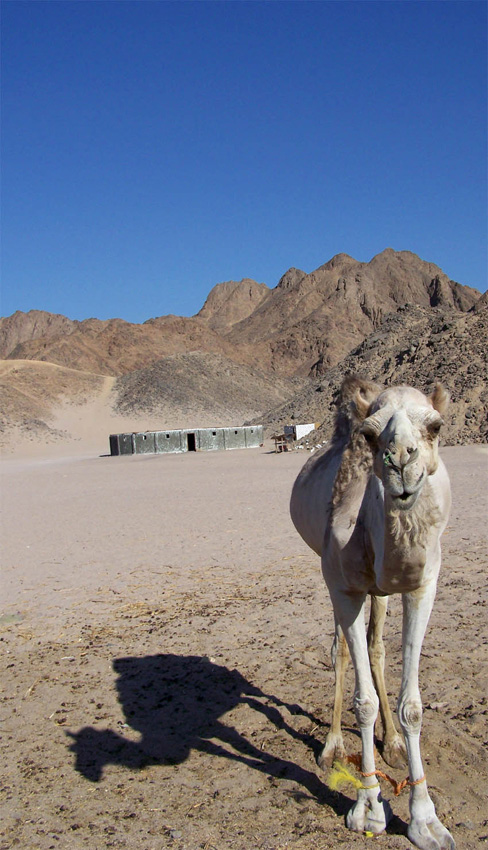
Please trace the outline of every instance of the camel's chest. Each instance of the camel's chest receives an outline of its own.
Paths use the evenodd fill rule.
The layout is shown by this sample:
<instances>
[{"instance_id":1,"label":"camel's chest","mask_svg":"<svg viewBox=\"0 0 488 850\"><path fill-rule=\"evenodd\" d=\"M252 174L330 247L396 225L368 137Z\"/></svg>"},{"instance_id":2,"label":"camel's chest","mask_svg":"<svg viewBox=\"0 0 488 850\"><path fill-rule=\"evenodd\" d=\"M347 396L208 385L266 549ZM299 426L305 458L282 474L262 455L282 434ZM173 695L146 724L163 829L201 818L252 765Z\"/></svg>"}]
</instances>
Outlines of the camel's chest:
<instances>
[{"instance_id":1,"label":"camel's chest","mask_svg":"<svg viewBox=\"0 0 488 850\"><path fill-rule=\"evenodd\" d=\"M403 546L393 545L387 539L384 546L382 559L376 559L375 566L376 581L379 589L385 594L410 592L416 590L424 583L425 571L427 560L427 549L422 543Z\"/></svg>"},{"instance_id":2,"label":"camel's chest","mask_svg":"<svg viewBox=\"0 0 488 850\"><path fill-rule=\"evenodd\" d=\"M352 592L369 592L379 595L386 595L413 591L425 583L429 549L428 539L420 535L414 542L409 536L403 540L394 538L385 527L382 515L378 516L372 528L369 514L360 510L356 514L336 516L332 522L323 564L324 574L327 582L339 582L344 590Z\"/></svg>"}]
</instances>

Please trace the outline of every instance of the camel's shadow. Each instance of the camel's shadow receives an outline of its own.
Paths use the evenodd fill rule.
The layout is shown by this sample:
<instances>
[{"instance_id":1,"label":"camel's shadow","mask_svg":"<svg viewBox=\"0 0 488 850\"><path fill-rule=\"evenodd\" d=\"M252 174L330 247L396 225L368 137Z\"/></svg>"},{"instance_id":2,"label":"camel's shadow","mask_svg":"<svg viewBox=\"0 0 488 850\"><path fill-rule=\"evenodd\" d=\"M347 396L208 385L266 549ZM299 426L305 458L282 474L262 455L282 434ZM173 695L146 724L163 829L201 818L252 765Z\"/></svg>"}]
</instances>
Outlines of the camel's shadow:
<instances>
[{"instance_id":1,"label":"camel's shadow","mask_svg":"<svg viewBox=\"0 0 488 850\"><path fill-rule=\"evenodd\" d=\"M296 730L285 718L279 708L285 708L293 715L301 715L322 728L321 721L298 705L290 705L256 687L237 671L211 662L207 657L167 655L120 658L114 661L119 698L125 717L125 726L137 731L141 736L139 741L134 741L111 729L101 730L86 726L76 733L68 733L72 740L71 749L76 755L75 768L88 780L96 782L102 778L104 766L115 763L135 770L154 764L168 765L183 763L194 750L242 763L269 776L291 780L302 787L305 793L334 809L337 814L345 815L351 804L351 799L340 793L330 791L314 771L258 748L233 727L223 722L224 715L243 703L258 712L276 728L285 730L289 736L302 743L317 756L323 745L312 734Z\"/></svg>"},{"instance_id":2,"label":"camel's shadow","mask_svg":"<svg viewBox=\"0 0 488 850\"><path fill-rule=\"evenodd\" d=\"M321 744L311 735L297 731L286 721L278 707L286 707L291 713L306 716L315 724L321 725L320 721L297 705L288 705L274 696L265 694L236 671L214 663L204 657L167 654L139 658L135 657L115 659L113 667L118 676L117 687L127 726L141 734L141 741L132 741L113 730L97 730L92 727L85 727L75 734L69 733L72 740L71 750L76 754L76 769L91 781L99 781L107 764L118 764L137 769L152 764L177 764L186 760L193 749L243 763L269 775L294 780L305 787L312 795L329 802L334 796L337 808L337 795L331 793L315 774L291 762L268 753L255 746L234 727L225 723L222 717L241 703L259 712L277 728L285 729L290 736L300 741L317 753ZM348 801L344 798L345 809Z\"/></svg>"}]
</instances>

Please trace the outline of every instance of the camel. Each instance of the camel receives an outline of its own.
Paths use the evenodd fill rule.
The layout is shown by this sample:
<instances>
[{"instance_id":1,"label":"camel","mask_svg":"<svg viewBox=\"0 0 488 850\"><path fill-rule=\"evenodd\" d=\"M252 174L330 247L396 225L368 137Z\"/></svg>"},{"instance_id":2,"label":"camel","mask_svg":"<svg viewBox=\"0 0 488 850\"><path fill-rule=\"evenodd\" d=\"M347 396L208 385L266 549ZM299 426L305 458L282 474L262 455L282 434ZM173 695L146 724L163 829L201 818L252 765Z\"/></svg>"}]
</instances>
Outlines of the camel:
<instances>
[{"instance_id":1,"label":"camel","mask_svg":"<svg viewBox=\"0 0 488 850\"><path fill-rule=\"evenodd\" d=\"M334 433L329 446L312 456L298 475L293 488L290 505L291 516L296 529L308 545L321 557L323 574L332 602L336 627L332 655L337 683L333 719L319 763L324 766L345 755L340 723L344 674L350 653L355 672L354 708L361 735L361 784L356 801L347 814L346 826L355 831L383 832L392 814L390 804L382 798L375 762L374 729L379 707L384 727L384 756L392 763L399 763L405 748L394 726L384 683L384 651L382 634L389 594L401 593L403 606L402 677L397 712L406 747L410 789L408 838L421 850L455 850L452 836L439 820L428 791L420 750L422 710L418 679L421 648L435 596L441 560L440 539L448 520L451 500L448 474L438 452L439 433L449 401L448 392L438 383L429 397L409 386L380 387L353 374L344 380L340 395ZM365 627L365 602L368 595L372 598L368 634Z\"/></svg>"}]
</instances>

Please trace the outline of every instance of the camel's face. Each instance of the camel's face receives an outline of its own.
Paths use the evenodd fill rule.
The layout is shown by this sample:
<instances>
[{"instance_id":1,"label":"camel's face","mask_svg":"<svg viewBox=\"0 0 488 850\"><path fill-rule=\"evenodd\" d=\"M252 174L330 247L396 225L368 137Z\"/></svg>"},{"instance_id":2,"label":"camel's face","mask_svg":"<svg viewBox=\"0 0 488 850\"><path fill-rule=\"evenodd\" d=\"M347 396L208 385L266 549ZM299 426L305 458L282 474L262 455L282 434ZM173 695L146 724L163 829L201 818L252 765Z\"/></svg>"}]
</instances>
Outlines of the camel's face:
<instances>
[{"instance_id":1,"label":"camel's face","mask_svg":"<svg viewBox=\"0 0 488 850\"><path fill-rule=\"evenodd\" d=\"M372 412L364 421L361 429L372 448L374 461L374 471L383 484L386 493L396 510L409 510L416 502L428 477L436 471L438 464L438 436L442 421L440 414L434 408L430 399L412 388L401 387L387 390L380 395L372 406Z\"/></svg>"}]
</instances>

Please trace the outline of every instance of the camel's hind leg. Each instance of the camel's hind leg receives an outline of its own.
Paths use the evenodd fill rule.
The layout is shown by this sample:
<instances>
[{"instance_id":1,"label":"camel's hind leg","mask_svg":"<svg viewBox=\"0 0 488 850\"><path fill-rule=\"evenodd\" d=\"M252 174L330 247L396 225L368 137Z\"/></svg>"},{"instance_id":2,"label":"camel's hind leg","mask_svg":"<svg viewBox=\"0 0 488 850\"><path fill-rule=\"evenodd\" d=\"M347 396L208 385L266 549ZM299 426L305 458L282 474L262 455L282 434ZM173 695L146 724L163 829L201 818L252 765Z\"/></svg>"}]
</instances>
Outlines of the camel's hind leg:
<instances>
[{"instance_id":1,"label":"camel's hind leg","mask_svg":"<svg viewBox=\"0 0 488 850\"><path fill-rule=\"evenodd\" d=\"M367 636L369 660L375 686L379 699L379 707L383 728L383 750L382 755L387 764L394 767L404 766L407 762L407 754L405 745L401 736L396 730L388 700L384 677L384 671L385 653L383 639L383 630L387 612L388 597L371 596L371 608Z\"/></svg>"},{"instance_id":2,"label":"camel's hind leg","mask_svg":"<svg viewBox=\"0 0 488 850\"><path fill-rule=\"evenodd\" d=\"M335 691L332 721L325 745L318 758L318 764L323 769L330 767L335 759L344 759L346 755L341 728L341 717L343 700L345 673L349 662L350 656L346 640L339 624L336 618L335 623L335 634L331 652L335 675Z\"/></svg>"}]
</instances>

